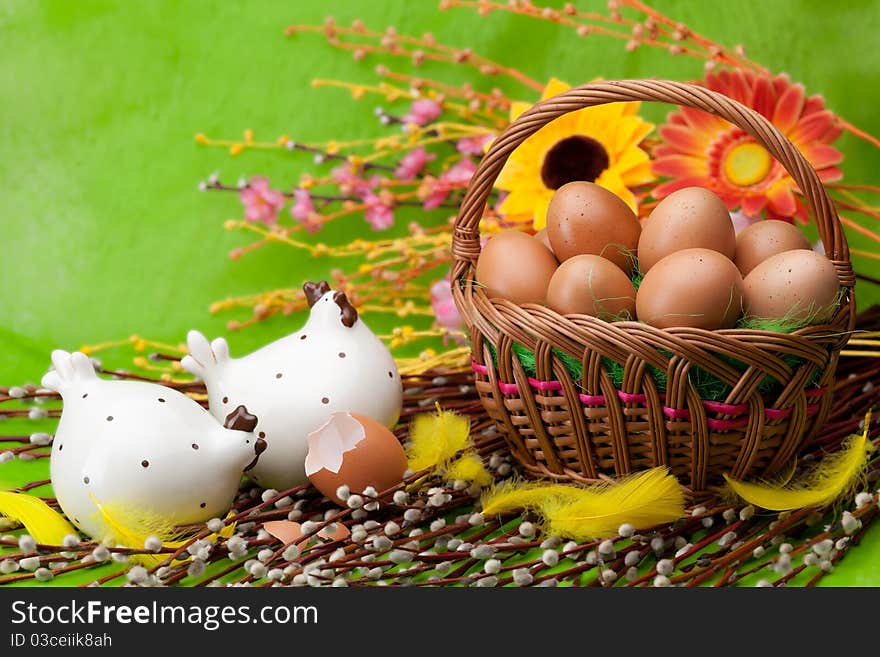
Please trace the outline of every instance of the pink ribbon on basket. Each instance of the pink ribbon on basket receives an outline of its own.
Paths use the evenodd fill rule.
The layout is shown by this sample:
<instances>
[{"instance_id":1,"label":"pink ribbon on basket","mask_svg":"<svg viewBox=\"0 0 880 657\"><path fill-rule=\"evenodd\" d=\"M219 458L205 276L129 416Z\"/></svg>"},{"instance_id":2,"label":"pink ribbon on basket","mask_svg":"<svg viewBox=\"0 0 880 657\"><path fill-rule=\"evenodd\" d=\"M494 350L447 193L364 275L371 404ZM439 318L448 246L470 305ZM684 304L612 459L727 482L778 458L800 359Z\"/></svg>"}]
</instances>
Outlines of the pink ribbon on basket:
<instances>
[{"instance_id":1,"label":"pink ribbon on basket","mask_svg":"<svg viewBox=\"0 0 880 657\"><path fill-rule=\"evenodd\" d=\"M709 400L701 400L705 409L710 412L724 415L741 416L749 412L749 404L730 404ZM711 429L722 430L737 428L748 424L748 417L738 417L730 419L707 418L707 424ZM563 390L561 381L543 381L529 376L528 382L531 387L542 392L555 392ZM691 420L691 410L663 406L663 412L666 417L673 420ZM647 396L643 394L629 393L617 390L617 396L624 404L638 404L643 405L647 403ZM606 402L605 396L580 393L578 398L585 406L603 406ZM792 412L791 408L781 409L765 408L765 417L769 420L780 420L789 417ZM507 395L519 395L519 389L516 383L497 382L501 393ZM472 368L475 373L488 377L489 371L487 366L472 360ZM807 398L814 398L822 395L828 390L824 387L804 391ZM809 418L818 412L819 404L807 404L806 413ZM665 400L665 395L661 394L660 397Z\"/></svg>"}]
</instances>

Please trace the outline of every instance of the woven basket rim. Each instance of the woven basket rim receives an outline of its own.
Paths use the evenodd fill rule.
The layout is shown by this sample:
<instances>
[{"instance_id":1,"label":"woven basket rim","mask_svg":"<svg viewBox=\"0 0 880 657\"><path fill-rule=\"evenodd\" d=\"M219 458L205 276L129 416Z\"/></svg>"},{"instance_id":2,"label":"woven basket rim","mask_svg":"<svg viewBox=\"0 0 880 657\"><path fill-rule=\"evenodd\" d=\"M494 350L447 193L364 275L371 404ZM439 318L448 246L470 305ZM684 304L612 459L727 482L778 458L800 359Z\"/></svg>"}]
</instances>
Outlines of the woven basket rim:
<instances>
[{"instance_id":1,"label":"woven basket rim","mask_svg":"<svg viewBox=\"0 0 880 657\"><path fill-rule=\"evenodd\" d=\"M572 111L611 102L639 101L672 103L706 111L725 119L749 133L781 163L803 192L810 214L815 220L826 255L835 266L843 293L837 313L825 324L811 326L783 335L806 338L831 331L850 331L854 325L855 309L853 290L855 282L847 241L837 212L815 170L792 142L765 117L728 96L694 84L668 80L615 80L594 82L575 87L535 104L511 123L493 143L472 177L453 225L452 267L453 295L459 311L469 309L478 298L483 309L489 305L508 312L515 308L563 317L546 307L528 304L519 306L503 299L489 299L481 287L475 284L476 261L481 250L478 227L489 194L507 158L517 146L552 120ZM772 331L735 328L705 332L735 338L757 337L770 340L781 333ZM584 316L570 315L566 317L624 328L653 329L642 322L608 322ZM661 330L670 334L702 331L677 327ZM474 316L466 311L463 316L469 327Z\"/></svg>"}]
</instances>

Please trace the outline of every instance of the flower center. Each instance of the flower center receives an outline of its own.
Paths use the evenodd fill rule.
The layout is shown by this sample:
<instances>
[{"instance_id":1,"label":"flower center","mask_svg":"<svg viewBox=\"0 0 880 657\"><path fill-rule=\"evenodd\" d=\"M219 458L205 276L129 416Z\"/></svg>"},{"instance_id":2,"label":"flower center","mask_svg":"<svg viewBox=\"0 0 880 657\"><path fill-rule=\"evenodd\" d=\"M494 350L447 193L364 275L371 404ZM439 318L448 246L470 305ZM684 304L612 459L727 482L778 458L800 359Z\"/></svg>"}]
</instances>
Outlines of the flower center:
<instances>
[{"instance_id":1,"label":"flower center","mask_svg":"<svg viewBox=\"0 0 880 657\"><path fill-rule=\"evenodd\" d=\"M544 184L547 188L555 190L567 183L574 181L594 182L609 165L609 156L602 144L590 137L582 135L576 135L562 139L552 146L545 156L541 169L541 177Z\"/></svg>"},{"instance_id":2,"label":"flower center","mask_svg":"<svg viewBox=\"0 0 880 657\"><path fill-rule=\"evenodd\" d=\"M770 171L772 164L772 160L768 152L761 146L753 142L745 142L735 146L726 154L723 165L724 173L728 180L734 184L742 187L754 185L764 179Z\"/></svg>"}]
</instances>

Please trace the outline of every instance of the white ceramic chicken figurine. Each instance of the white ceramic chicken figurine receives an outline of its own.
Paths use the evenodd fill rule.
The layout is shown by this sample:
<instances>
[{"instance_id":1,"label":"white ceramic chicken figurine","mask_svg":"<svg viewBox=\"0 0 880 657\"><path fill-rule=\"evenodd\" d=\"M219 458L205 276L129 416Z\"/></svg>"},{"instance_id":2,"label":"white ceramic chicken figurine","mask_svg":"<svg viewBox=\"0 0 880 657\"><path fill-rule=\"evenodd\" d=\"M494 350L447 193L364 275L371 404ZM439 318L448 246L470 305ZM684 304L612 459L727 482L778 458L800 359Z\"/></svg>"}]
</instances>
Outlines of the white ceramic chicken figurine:
<instances>
[{"instance_id":1,"label":"white ceramic chicken figurine","mask_svg":"<svg viewBox=\"0 0 880 657\"><path fill-rule=\"evenodd\" d=\"M308 449L307 435L324 424L334 411L361 413L391 428L397 422L402 404L401 380L392 356L384 345L362 321L344 293L331 291L327 282L306 283L303 287L310 306L310 316L301 330L278 340L242 358L231 358L226 340L220 337L210 343L201 333L192 330L188 335L189 355L182 359L182 366L205 382L208 388L210 411L220 419L238 405L244 405L260 419L253 432L267 441L267 450L248 476L263 487L284 490L307 481L304 464Z\"/></svg>"},{"instance_id":2,"label":"white ceramic chicken figurine","mask_svg":"<svg viewBox=\"0 0 880 657\"><path fill-rule=\"evenodd\" d=\"M257 420L243 407L235 408L226 420L225 427L195 401L174 389L146 382L99 379L89 358L84 353L57 350L52 353L53 369L42 378L42 386L60 393L65 403L50 457L51 482L60 506L71 521L84 532L99 539L112 534L95 505L119 509L136 516L158 518L169 525L199 522L225 515L237 491L243 471L256 460L266 444L250 432Z\"/></svg>"}]
</instances>

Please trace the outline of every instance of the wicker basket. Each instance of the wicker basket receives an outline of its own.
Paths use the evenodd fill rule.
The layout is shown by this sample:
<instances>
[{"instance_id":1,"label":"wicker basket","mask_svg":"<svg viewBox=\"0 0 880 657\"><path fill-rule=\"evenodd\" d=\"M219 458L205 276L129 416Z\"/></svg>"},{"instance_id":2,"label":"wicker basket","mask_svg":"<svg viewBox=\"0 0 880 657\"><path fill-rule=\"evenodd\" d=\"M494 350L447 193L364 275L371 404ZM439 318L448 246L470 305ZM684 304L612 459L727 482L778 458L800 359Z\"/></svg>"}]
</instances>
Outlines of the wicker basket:
<instances>
[{"instance_id":1,"label":"wicker basket","mask_svg":"<svg viewBox=\"0 0 880 657\"><path fill-rule=\"evenodd\" d=\"M696 500L712 497L727 474L736 478L769 477L789 464L824 422L831 404L835 366L854 322L854 274L838 216L814 170L794 145L760 114L723 95L695 85L670 81L639 80L598 82L574 88L535 105L513 122L492 146L473 177L456 219L453 238L453 290L455 301L470 332L476 386L484 406L504 436L511 451L527 474L561 481L590 482L666 464ZM479 222L494 183L511 151L544 125L571 111L616 101L656 101L695 108L718 115L752 135L783 165L801 189L844 291L838 312L828 324L812 326L790 334L740 329L710 331L687 328L657 329L640 322L606 322L590 316L560 314L540 305L519 306L502 299L489 299L473 279L480 250ZM696 366L730 386L724 402L702 400L687 374ZM535 353L535 376L527 375L514 349L515 343ZM622 385L615 387L604 365L610 360L623 366ZM559 353L578 359L584 372L580 378L573 377ZM666 372L666 394L658 390L648 366ZM771 398L761 393L768 376L776 383Z\"/></svg>"}]
</instances>

